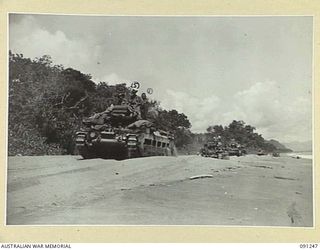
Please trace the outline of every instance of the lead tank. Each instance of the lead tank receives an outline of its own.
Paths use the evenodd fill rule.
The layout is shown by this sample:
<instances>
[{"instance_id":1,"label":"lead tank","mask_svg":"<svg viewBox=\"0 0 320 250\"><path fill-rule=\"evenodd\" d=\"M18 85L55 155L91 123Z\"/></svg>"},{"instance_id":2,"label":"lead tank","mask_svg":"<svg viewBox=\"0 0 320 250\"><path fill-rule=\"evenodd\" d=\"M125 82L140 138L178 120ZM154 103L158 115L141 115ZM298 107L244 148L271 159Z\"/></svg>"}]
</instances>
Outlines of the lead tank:
<instances>
[{"instance_id":1,"label":"lead tank","mask_svg":"<svg viewBox=\"0 0 320 250\"><path fill-rule=\"evenodd\" d=\"M132 106L128 104L115 105L111 105L106 111L92 116L83 120L83 127L76 134L76 146L80 154L84 159L97 158L106 158L119 160L138 157L153 156L170 156L175 155L174 136L169 132L157 129L152 121L140 118L140 116Z\"/></svg>"}]
</instances>

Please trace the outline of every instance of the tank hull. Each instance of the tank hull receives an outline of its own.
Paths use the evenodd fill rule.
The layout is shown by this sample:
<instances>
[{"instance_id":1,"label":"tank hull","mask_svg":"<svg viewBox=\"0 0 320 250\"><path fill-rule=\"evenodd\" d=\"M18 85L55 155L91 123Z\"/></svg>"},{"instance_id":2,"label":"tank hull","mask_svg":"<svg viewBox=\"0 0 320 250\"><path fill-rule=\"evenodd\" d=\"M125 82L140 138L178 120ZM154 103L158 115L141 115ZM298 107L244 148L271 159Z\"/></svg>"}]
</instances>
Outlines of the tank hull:
<instances>
[{"instance_id":1,"label":"tank hull","mask_svg":"<svg viewBox=\"0 0 320 250\"><path fill-rule=\"evenodd\" d=\"M108 130L108 136L113 138L102 138L105 131L81 131L76 134L76 147L80 155L85 159L100 158L121 160L139 157L158 156L176 156L173 140L169 140L166 136L160 135L156 135L153 133L113 133ZM99 135L96 138L90 139L90 133L94 132Z\"/></svg>"},{"instance_id":2,"label":"tank hull","mask_svg":"<svg viewBox=\"0 0 320 250\"><path fill-rule=\"evenodd\" d=\"M81 145L77 145L77 150L78 148L79 153L84 159L101 158L108 158L121 159L126 157L126 151L127 149L124 143L120 143L116 141L112 142L102 142L87 144Z\"/></svg>"},{"instance_id":3,"label":"tank hull","mask_svg":"<svg viewBox=\"0 0 320 250\"><path fill-rule=\"evenodd\" d=\"M206 157L214 158L219 159L224 159L228 158L229 154L225 152L218 152L215 151L211 152L203 152L202 151L201 156Z\"/></svg>"},{"instance_id":4,"label":"tank hull","mask_svg":"<svg viewBox=\"0 0 320 250\"><path fill-rule=\"evenodd\" d=\"M124 159L137 157L175 155L175 149L173 141L173 137L171 133L157 129L156 129L152 121L140 119L138 110L128 105L127 104L110 106L106 111L94 115L83 120L84 127L76 133L76 147L81 155L86 159L93 158L99 158Z\"/></svg>"},{"instance_id":5,"label":"tank hull","mask_svg":"<svg viewBox=\"0 0 320 250\"><path fill-rule=\"evenodd\" d=\"M242 151L237 149L229 149L228 152L229 156L241 156L242 155Z\"/></svg>"}]
</instances>

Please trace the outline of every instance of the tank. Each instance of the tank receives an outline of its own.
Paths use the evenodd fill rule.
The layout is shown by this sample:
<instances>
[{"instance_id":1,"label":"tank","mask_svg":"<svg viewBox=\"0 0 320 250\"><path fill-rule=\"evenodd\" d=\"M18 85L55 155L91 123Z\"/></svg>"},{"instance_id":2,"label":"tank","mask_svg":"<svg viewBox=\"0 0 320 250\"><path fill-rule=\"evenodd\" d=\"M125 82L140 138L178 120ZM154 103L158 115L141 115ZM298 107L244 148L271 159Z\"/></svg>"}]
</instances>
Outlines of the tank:
<instances>
[{"instance_id":1,"label":"tank","mask_svg":"<svg viewBox=\"0 0 320 250\"><path fill-rule=\"evenodd\" d=\"M106 111L92 116L83 120L83 127L76 134L76 139L75 143L80 155L85 159L96 158L104 158L121 160L138 157L155 156L168 156L175 155L174 136L169 132L157 129L152 121L141 119L138 113L128 104L122 104L120 105L111 105Z\"/></svg>"},{"instance_id":2,"label":"tank","mask_svg":"<svg viewBox=\"0 0 320 250\"><path fill-rule=\"evenodd\" d=\"M243 150L240 144L233 142L232 141L229 145L227 150L228 150L229 157L230 156L238 156L238 157L243 155Z\"/></svg>"},{"instance_id":3,"label":"tank","mask_svg":"<svg viewBox=\"0 0 320 250\"><path fill-rule=\"evenodd\" d=\"M259 149L257 153L258 156L268 155L267 154L264 150L260 149Z\"/></svg>"},{"instance_id":4,"label":"tank","mask_svg":"<svg viewBox=\"0 0 320 250\"><path fill-rule=\"evenodd\" d=\"M201 156L206 157L216 158L221 159L227 159L229 155L227 151L224 148L221 143L214 141L209 141L201 148L200 152Z\"/></svg>"}]
</instances>

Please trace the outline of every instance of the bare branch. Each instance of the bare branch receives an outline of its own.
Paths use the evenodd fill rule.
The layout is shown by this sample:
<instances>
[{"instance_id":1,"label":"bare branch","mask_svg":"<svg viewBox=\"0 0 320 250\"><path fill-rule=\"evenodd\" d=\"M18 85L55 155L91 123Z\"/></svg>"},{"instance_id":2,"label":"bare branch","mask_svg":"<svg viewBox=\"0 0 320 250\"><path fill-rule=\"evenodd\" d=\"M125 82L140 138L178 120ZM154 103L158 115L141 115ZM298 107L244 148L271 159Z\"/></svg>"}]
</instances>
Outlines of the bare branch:
<instances>
[{"instance_id":1,"label":"bare branch","mask_svg":"<svg viewBox=\"0 0 320 250\"><path fill-rule=\"evenodd\" d=\"M79 100L76 104L71 107L68 107L65 109L70 110L77 109L80 104L88 98L88 94L86 90L85 92L85 96Z\"/></svg>"}]
</instances>

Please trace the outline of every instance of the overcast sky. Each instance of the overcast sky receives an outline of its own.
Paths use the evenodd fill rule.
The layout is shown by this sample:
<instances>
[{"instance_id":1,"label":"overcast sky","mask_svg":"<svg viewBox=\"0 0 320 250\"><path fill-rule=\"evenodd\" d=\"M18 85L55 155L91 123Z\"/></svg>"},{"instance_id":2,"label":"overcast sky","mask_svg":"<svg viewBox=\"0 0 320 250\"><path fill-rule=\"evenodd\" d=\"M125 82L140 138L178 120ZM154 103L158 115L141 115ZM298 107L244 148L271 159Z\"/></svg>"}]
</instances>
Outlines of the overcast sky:
<instances>
[{"instance_id":1,"label":"overcast sky","mask_svg":"<svg viewBox=\"0 0 320 250\"><path fill-rule=\"evenodd\" d=\"M312 17L112 17L10 14L9 47L15 53L22 53L26 57L39 57L46 54L51 56L55 64L62 64L92 75L94 82L106 81L112 84L124 82L139 81L142 85L141 92L152 86L154 93L149 97L160 100L163 107L167 109L175 109L186 114L192 122L192 132L204 132L208 126L217 124L228 125L233 119L242 120L253 126L267 139L277 139L283 142L312 140Z\"/></svg>"}]
</instances>

